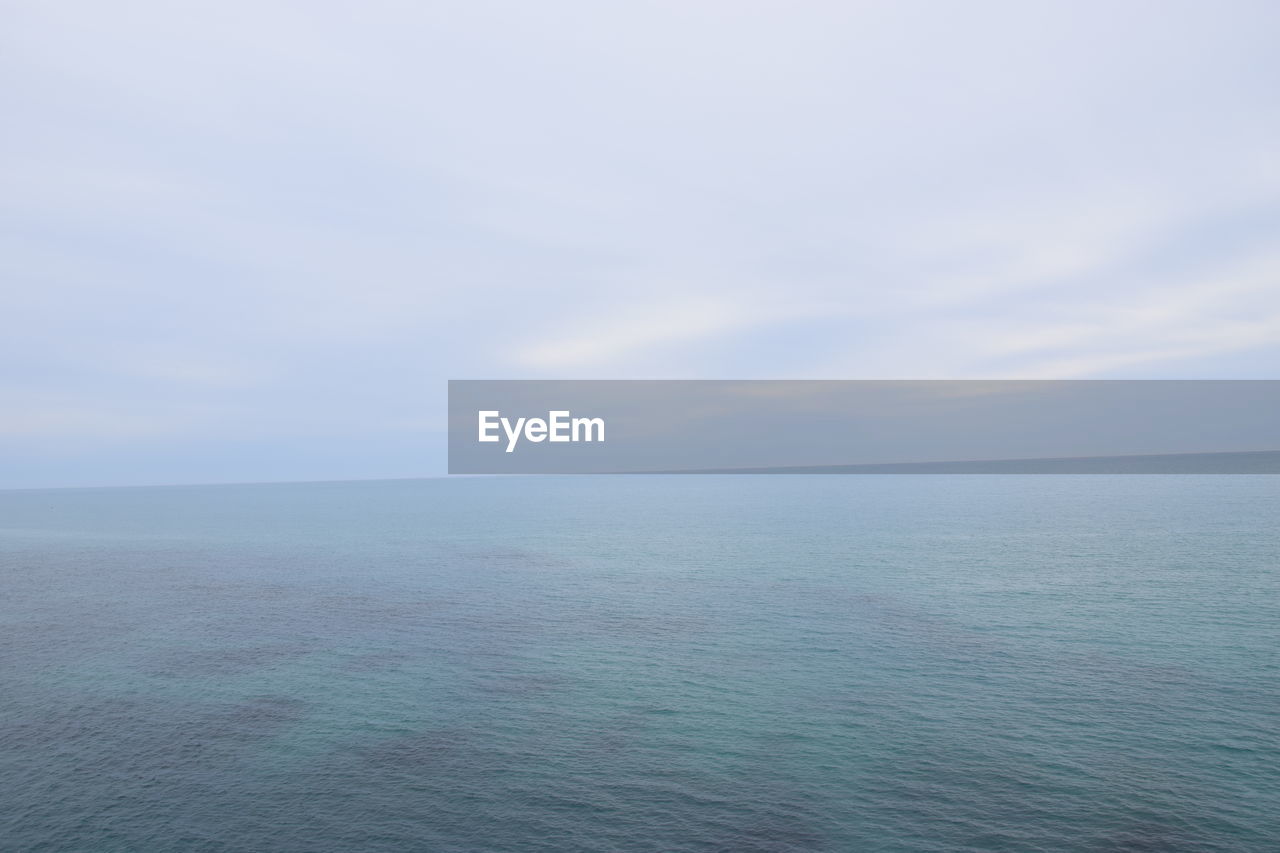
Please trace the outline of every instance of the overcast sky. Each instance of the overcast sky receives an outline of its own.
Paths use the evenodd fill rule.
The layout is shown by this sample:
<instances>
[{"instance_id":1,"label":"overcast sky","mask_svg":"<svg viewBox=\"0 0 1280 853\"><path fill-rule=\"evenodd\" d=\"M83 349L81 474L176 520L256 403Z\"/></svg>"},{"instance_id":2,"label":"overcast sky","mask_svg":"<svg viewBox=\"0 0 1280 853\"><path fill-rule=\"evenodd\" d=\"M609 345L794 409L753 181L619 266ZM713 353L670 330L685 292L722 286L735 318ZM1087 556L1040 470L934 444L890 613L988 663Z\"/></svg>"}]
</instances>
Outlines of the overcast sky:
<instances>
[{"instance_id":1,"label":"overcast sky","mask_svg":"<svg viewBox=\"0 0 1280 853\"><path fill-rule=\"evenodd\" d=\"M411 476L443 473L446 378L1273 378L1280 375L1280 59L1280 5L1273 2L638 2L217 3L6 2L0 9L0 218L0 487Z\"/></svg>"}]
</instances>

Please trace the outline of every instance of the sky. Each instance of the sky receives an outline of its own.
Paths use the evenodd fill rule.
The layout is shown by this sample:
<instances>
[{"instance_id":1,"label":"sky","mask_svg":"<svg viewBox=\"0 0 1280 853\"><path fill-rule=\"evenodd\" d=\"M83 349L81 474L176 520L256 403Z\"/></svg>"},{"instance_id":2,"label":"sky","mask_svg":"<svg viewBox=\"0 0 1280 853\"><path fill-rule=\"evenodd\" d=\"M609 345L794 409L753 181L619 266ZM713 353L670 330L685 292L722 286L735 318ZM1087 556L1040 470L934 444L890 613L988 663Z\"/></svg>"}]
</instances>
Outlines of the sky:
<instances>
[{"instance_id":1,"label":"sky","mask_svg":"<svg viewBox=\"0 0 1280 853\"><path fill-rule=\"evenodd\" d=\"M1280 6L1272 2L597 2L221 3L4 2L0 18L0 488L407 477L444 473L446 380L489 378L781 378L836 379L1276 378L1280 373L1280 58Z\"/></svg>"}]
</instances>

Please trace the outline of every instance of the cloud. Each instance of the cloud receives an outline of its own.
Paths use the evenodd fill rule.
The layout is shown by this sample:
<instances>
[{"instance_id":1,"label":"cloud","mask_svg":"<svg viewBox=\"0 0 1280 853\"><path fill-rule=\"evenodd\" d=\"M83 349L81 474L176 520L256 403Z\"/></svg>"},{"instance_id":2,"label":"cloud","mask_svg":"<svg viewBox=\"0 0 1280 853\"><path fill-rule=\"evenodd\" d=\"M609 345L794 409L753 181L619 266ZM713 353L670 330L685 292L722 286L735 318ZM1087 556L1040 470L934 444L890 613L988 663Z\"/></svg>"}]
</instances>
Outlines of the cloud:
<instances>
[{"instance_id":1,"label":"cloud","mask_svg":"<svg viewBox=\"0 0 1280 853\"><path fill-rule=\"evenodd\" d=\"M1280 368L1272 246L1280 218L1280 113L1273 105L1275 4L1027 3L584 3L238 3L38 4L9 4L0 55L0 101L10 128L0 141L0 387L27 435L141 435L151 427L92 412L144 412L173 436L280 437L325 432L360 439L439 419L445 379L484 376L888 378L1159 376L1234 354ZM217 476L194 455L175 480Z\"/></svg>"}]
</instances>

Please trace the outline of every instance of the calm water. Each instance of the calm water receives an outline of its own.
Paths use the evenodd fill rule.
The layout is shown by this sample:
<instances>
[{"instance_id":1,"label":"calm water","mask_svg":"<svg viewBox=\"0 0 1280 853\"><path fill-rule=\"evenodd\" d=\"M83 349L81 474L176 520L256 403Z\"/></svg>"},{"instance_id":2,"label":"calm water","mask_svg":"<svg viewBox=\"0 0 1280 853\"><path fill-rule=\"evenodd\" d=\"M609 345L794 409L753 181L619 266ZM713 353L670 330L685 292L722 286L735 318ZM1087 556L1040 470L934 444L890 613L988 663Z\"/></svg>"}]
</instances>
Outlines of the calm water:
<instances>
[{"instance_id":1,"label":"calm water","mask_svg":"<svg viewBox=\"0 0 1280 853\"><path fill-rule=\"evenodd\" d=\"M1278 851L1280 840L1280 476L1127 476L705 477L445 479L373 483L0 492L0 849L20 851L940 851Z\"/></svg>"}]
</instances>

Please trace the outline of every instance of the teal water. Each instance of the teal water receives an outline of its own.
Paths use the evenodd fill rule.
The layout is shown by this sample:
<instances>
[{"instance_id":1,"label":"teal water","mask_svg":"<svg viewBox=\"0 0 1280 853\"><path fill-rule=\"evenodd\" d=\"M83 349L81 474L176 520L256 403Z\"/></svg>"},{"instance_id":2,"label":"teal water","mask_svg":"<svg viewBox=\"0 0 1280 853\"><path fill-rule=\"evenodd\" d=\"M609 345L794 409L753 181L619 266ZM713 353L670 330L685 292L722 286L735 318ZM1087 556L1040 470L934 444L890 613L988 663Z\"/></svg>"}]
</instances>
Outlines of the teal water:
<instances>
[{"instance_id":1,"label":"teal water","mask_svg":"<svg viewBox=\"0 0 1280 853\"><path fill-rule=\"evenodd\" d=\"M0 492L0 849L22 851L1278 851L1280 840L1280 476L946 476L899 477L748 476L467 479L362 483Z\"/></svg>"}]
</instances>

